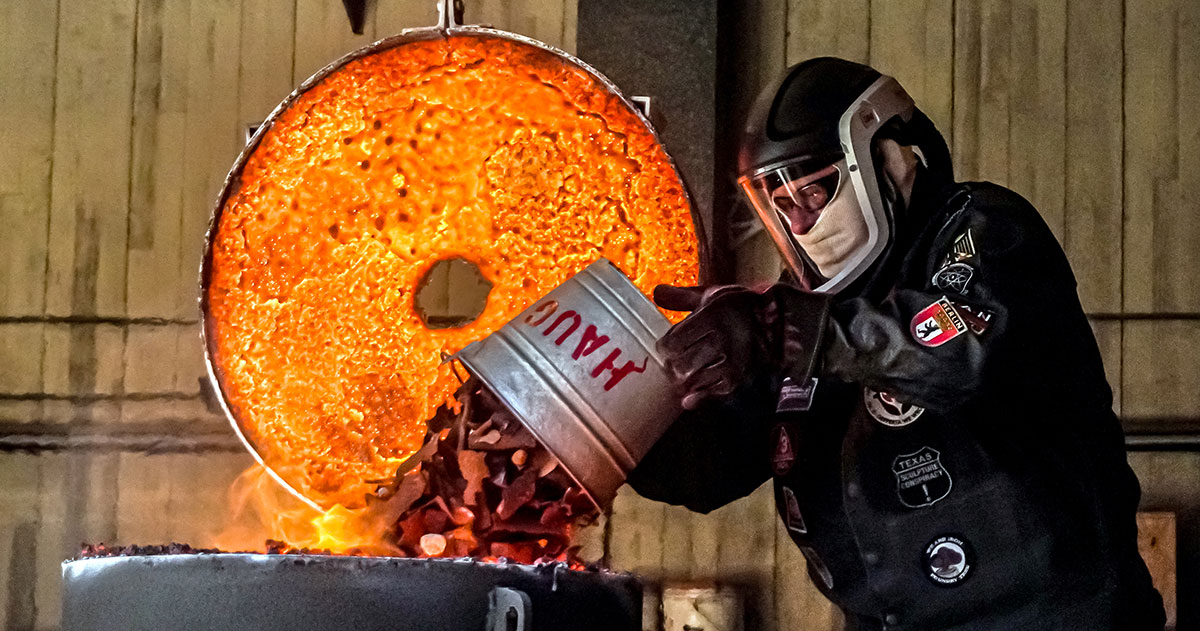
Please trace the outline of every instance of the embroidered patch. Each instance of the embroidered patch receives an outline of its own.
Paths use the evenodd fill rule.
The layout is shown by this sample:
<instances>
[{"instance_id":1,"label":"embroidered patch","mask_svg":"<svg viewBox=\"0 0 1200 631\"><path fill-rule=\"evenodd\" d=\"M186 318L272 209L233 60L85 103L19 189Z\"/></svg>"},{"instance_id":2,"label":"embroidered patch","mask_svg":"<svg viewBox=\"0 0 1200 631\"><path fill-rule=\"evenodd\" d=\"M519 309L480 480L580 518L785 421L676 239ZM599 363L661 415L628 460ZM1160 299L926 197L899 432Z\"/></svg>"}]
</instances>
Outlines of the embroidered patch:
<instances>
[{"instance_id":1,"label":"embroidered patch","mask_svg":"<svg viewBox=\"0 0 1200 631\"><path fill-rule=\"evenodd\" d=\"M772 468L776 476L782 476L789 472L795 460L795 452L791 433L786 423L777 423L772 431L773 443L771 458Z\"/></svg>"},{"instance_id":2,"label":"embroidered patch","mask_svg":"<svg viewBox=\"0 0 1200 631\"><path fill-rule=\"evenodd\" d=\"M967 330L966 324L947 298L942 297L918 313L913 319L910 326L911 333L916 341L924 346L933 347L939 346L958 336Z\"/></svg>"},{"instance_id":3,"label":"embroidered patch","mask_svg":"<svg viewBox=\"0 0 1200 631\"><path fill-rule=\"evenodd\" d=\"M976 256L976 252L971 231L969 228L957 237L952 245L951 250L946 256L943 262L942 267L952 264L972 259Z\"/></svg>"},{"instance_id":4,"label":"embroidered patch","mask_svg":"<svg viewBox=\"0 0 1200 631\"><path fill-rule=\"evenodd\" d=\"M805 385L796 385L791 378L784 378L777 404L777 412L785 412L808 411L811 407L813 399L818 382L818 378L810 378Z\"/></svg>"},{"instance_id":5,"label":"embroidered patch","mask_svg":"<svg viewBox=\"0 0 1200 631\"><path fill-rule=\"evenodd\" d=\"M939 289L963 295L967 295L967 287L973 276L974 270L968 265L964 263L952 263L937 271L932 279L933 285Z\"/></svg>"},{"instance_id":6,"label":"embroidered patch","mask_svg":"<svg viewBox=\"0 0 1200 631\"><path fill-rule=\"evenodd\" d=\"M943 499L949 494L952 488L952 478L940 460L940 452L929 447L922 447L918 452L897 456L894 460L892 468L897 480L897 493L901 503L910 508L918 508L930 506Z\"/></svg>"},{"instance_id":7,"label":"embroidered patch","mask_svg":"<svg viewBox=\"0 0 1200 631\"><path fill-rule=\"evenodd\" d=\"M889 427L902 427L915 421L926 409L919 406L902 403L886 392L877 392L868 388L864 387L864 402L867 410L875 420Z\"/></svg>"},{"instance_id":8,"label":"embroidered patch","mask_svg":"<svg viewBox=\"0 0 1200 631\"><path fill-rule=\"evenodd\" d=\"M799 507L797 499L793 491L787 487L781 487L784 500L785 508L784 519L787 529L797 534L807 534L807 528Z\"/></svg>"},{"instance_id":9,"label":"embroidered patch","mask_svg":"<svg viewBox=\"0 0 1200 631\"><path fill-rule=\"evenodd\" d=\"M810 575L815 575L827 589L833 589L833 578L828 568L820 558L814 549L806 546L800 546L800 550L806 559Z\"/></svg>"},{"instance_id":10,"label":"embroidered patch","mask_svg":"<svg viewBox=\"0 0 1200 631\"><path fill-rule=\"evenodd\" d=\"M994 316L993 312L956 301L950 301L955 309L963 319L973 334L981 335L991 326L991 320Z\"/></svg>"},{"instance_id":11,"label":"embroidered patch","mask_svg":"<svg viewBox=\"0 0 1200 631\"><path fill-rule=\"evenodd\" d=\"M928 578L937 585L948 587L958 585L970 576L974 561L974 553L969 543L963 539L952 535L944 535L936 538L926 546L924 554L924 570Z\"/></svg>"}]
</instances>

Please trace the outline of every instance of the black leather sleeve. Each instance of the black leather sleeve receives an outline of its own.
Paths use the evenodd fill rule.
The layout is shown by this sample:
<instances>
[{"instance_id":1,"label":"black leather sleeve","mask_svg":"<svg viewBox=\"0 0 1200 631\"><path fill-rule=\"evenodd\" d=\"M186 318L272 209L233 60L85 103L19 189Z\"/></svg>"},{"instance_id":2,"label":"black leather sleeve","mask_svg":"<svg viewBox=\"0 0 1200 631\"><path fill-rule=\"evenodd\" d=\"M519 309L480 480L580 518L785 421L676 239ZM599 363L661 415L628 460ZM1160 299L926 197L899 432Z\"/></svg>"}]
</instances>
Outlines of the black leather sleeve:
<instances>
[{"instance_id":1,"label":"black leather sleeve","mask_svg":"<svg viewBox=\"0 0 1200 631\"><path fill-rule=\"evenodd\" d=\"M695 410L684 411L629 476L628 482L642 497L686 507L694 511L706 513L751 493L770 477L768 454L768 434L777 394L765 379L738 390L733 398L723 402L710 401Z\"/></svg>"},{"instance_id":2,"label":"black leather sleeve","mask_svg":"<svg viewBox=\"0 0 1200 631\"><path fill-rule=\"evenodd\" d=\"M1037 212L1022 197L998 186L973 187L959 210L950 214L924 251L911 254L904 266L921 271L907 277L920 279L899 287L878 304L858 297L834 305L826 326L821 373L866 385L923 407L942 411L968 404L981 389L1002 385L1005 371L1021 369L1022 353L1035 358L1038 341L1054 334L1055 307L1068 291L1074 299L1075 282L1060 246ZM969 317L975 311L990 318L983 331L968 331L933 347L917 343L913 318L943 297L958 306L955 312ZM969 266L972 276L961 289L943 281L936 284L934 278L953 261Z\"/></svg>"}]
</instances>

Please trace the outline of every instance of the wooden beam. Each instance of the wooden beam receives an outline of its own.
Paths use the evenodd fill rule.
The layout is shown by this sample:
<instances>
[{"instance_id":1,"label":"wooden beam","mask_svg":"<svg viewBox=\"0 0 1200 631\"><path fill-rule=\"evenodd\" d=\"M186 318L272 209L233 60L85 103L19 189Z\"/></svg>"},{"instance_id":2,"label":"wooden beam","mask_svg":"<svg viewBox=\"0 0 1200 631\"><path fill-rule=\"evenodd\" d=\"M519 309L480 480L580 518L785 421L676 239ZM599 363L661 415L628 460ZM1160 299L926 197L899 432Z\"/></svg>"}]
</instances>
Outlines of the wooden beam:
<instances>
[{"instance_id":1,"label":"wooden beam","mask_svg":"<svg viewBox=\"0 0 1200 631\"><path fill-rule=\"evenodd\" d=\"M189 19L188 58L188 86L183 148L184 164L182 187L183 200L179 233L179 250L175 257L179 268L173 317L194 319L197 315L198 273L205 234L212 209L225 177L244 142L244 132L239 116L239 74L242 6L240 0L193 0Z\"/></svg>"},{"instance_id":2,"label":"wooden beam","mask_svg":"<svg viewBox=\"0 0 1200 631\"><path fill-rule=\"evenodd\" d=\"M953 65L954 34L953 29L953 0L872 0L870 11L870 60L873 67L896 78L916 102L918 107L931 118L948 143L952 143Z\"/></svg>"},{"instance_id":3,"label":"wooden beam","mask_svg":"<svg viewBox=\"0 0 1200 631\"><path fill-rule=\"evenodd\" d=\"M774 519L777 546L775 579L776 627L778 631L838 631L844 628L844 619L839 609L820 593L812 583L807 571L807 563L802 553L791 538L781 520Z\"/></svg>"},{"instance_id":4,"label":"wooden beam","mask_svg":"<svg viewBox=\"0 0 1200 631\"><path fill-rule=\"evenodd\" d=\"M376 0L374 12L375 23L374 28L376 35L380 39L400 33L403 29L435 26L438 20L438 10L435 2L414 2L410 0Z\"/></svg>"},{"instance_id":5,"label":"wooden beam","mask_svg":"<svg viewBox=\"0 0 1200 631\"><path fill-rule=\"evenodd\" d=\"M1148 568L1155 588L1161 594L1166 614L1166 629L1174 629L1177 623L1177 561L1176 514L1169 512L1139 512L1137 516L1138 534L1138 550Z\"/></svg>"},{"instance_id":6,"label":"wooden beam","mask_svg":"<svg viewBox=\"0 0 1200 631\"><path fill-rule=\"evenodd\" d=\"M1124 323L1123 347L1124 364L1122 370L1122 411L1124 416L1135 417L1200 416L1200 390L1195 385L1200 382L1200 363L1196 357L1196 349L1200 347L1200 322L1145 321Z\"/></svg>"},{"instance_id":7,"label":"wooden beam","mask_svg":"<svg viewBox=\"0 0 1200 631\"><path fill-rule=\"evenodd\" d=\"M116 315L125 313L125 268L130 156L130 121L132 116L134 32L136 0L99 0L85 4L63 3L60 16L55 106L54 157L47 297L47 311L53 314L95 314Z\"/></svg>"},{"instance_id":8,"label":"wooden beam","mask_svg":"<svg viewBox=\"0 0 1200 631\"><path fill-rule=\"evenodd\" d=\"M1123 242L1123 108L1121 67L1122 59L1122 0L1071 0L1068 9L1067 83L1065 229L1060 236L1079 283L1080 298L1086 311L1117 311L1121 309Z\"/></svg>"},{"instance_id":9,"label":"wooden beam","mask_svg":"<svg viewBox=\"0 0 1200 631\"><path fill-rule=\"evenodd\" d=\"M50 176L52 167L56 69L57 5L49 10L16 2L7 2L0 6L0 86L6 86L0 93L0 144L4 149L0 154L0 224L6 228L0 233L0 316L42 314L45 306L47 235L50 206ZM41 354L33 344L26 353Z\"/></svg>"},{"instance_id":10,"label":"wooden beam","mask_svg":"<svg viewBox=\"0 0 1200 631\"><path fill-rule=\"evenodd\" d=\"M375 39L375 22L372 18L366 22L363 34L356 34L346 27L346 16L339 3L322 0L297 0L295 13L294 56L295 61L292 79L293 85L298 85L315 72L343 55L370 43Z\"/></svg>"},{"instance_id":11,"label":"wooden beam","mask_svg":"<svg viewBox=\"0 0 1200 631\"><path fill-rule=\"evenodd\" d=\"M184 207L184 153L189 83L188 43L195 35L190 30L190 6L182 2L158 3L145 1L138 11L132 130L132 155L126 287L128 298L125 315L138 318L169 317L176 313L177 286L192 280L181 278L178 257L181 250L180 229ZM173 373L168 363L165 372Z\"/></svg>"},{"instance_id":12,"label":"wooden beam","mask_svg":"<svg viewBox=\"0 0 1200 631\"><path fill-rule=\"evenodd\" d=\"M614 569L636 573L653 581L662 579L663 551L662 534L663 530L665 505L641 497L628 486L622 486L614 501L608 521L607 549L606 555Z\"/></svg>"},{"instance_id":13,"label":"wooden beam","mask_svg":"<svg viewBox=\"0 0 1200 631\"><path fill-rule=\"evenodd\" d=\"M1127 0L1125 7L1124 69L1125 101L1125 206L1124 309L1135 311L1195 311L1200 303L1200 284L1195 282L1194 271L1200 263L1195 243L1200 242L1200 219L1194 211L1200 201L1200 134L1195 123L1196 103L1200 95L1200 6L1189 0Z\"/></svg>"}]
</instances>

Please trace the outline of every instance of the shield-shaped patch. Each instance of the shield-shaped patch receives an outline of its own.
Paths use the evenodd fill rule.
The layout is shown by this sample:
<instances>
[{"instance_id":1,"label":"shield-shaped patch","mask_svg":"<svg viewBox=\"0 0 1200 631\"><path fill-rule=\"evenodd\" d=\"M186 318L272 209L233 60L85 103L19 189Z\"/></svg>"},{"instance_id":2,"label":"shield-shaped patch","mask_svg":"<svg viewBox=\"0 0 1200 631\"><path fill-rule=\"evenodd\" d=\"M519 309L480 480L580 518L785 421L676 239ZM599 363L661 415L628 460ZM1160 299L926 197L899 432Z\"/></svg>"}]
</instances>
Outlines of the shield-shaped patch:
<instances>
[{"instance_id":1,"label":"shield-shaped patch","mask_svg":"<svg viewBox=\"0 0 1200 631\"><path fill-rule=\"evenodd\" d=\"M897 480L897 493L902 504L911 508L918 508L930 506L948 495L952 487L952 479L949 472L940 461L940 452L927 446L913 453L897 456L893 463L893 471Z\"/></svg>"},{"instance_id":2,"label":"shield-shaped patch","mask_svg":"<svg viewBox=\"0 0 1200 631\"><path fill-rule=\"evenodd\" d=\"M910 330L915 340L924 346L933 347L939 346L958 336L967 330L967 325L947 298L942 297L918 313L912 320L910 324Z\"/></svg>"},{"instance_id":3,"label":"shield-shaped patch","mask_svg":"<svg viewBox=\"0 0 1200 631\"><path fill-rule=\"evenodd\" d=\"M796 457L792 436L786 423L777 423L773 429L773 434L771 460L773 472L778 476L782 476L788 473L791 469Z\"/></svg>"}]
</instances>

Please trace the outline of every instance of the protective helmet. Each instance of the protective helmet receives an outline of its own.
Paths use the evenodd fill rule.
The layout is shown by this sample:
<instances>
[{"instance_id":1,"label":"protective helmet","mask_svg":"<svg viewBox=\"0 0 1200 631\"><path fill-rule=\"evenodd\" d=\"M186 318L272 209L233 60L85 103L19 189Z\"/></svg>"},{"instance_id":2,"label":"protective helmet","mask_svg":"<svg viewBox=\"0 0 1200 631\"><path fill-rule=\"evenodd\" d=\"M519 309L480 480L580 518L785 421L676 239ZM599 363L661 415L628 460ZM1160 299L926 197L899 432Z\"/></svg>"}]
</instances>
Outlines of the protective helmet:
<instances>
[{"instance_id":1,"label":"protective helmet","mask_svg":"<svg viewBox=\"0 0 1200 631\"><path fill-rule=\"evenodd\" d=\"M749 112L738 155L739 183L781 253L787 269L814 291L834 293L854 282L878 260L895 235L894 195L873 155L873 141L880 136L894 137L903 144L929 144L947 172L950 158L944 141L897 81L867 66L835 58L815 58L791 67L780 80L766 89ZM840 264L837 272L826 278L797 239L820 220L822 210L835 199L856 204L865 224L865 238ZM935 137L934 142L920 143L928 135Z\"/></svg>"}]
</instances>

